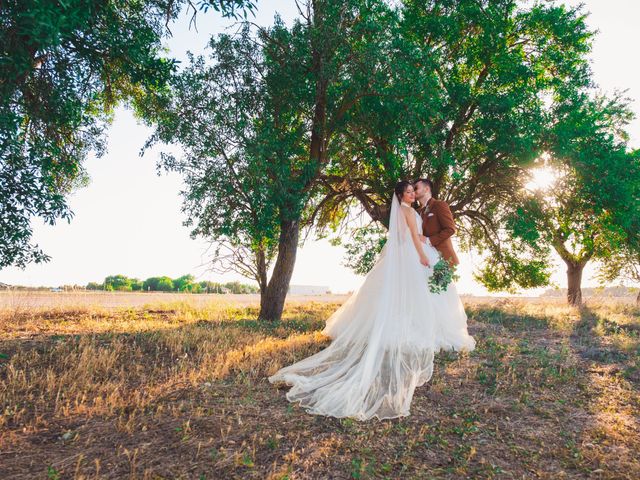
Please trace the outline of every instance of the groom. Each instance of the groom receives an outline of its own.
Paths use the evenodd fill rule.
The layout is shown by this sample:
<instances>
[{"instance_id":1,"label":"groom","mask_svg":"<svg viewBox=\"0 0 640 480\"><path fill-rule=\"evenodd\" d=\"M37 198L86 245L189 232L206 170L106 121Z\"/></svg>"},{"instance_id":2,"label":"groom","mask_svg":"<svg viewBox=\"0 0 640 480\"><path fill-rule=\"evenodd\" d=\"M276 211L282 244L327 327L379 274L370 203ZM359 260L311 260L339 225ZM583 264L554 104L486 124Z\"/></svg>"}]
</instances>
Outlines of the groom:
<instances>
[{"instance_id":1,"label":"groom","mask_svg":"<svg viewBox=\"0 0 640 480\"><path fill-rule=\"evenodd\" d=\"M448 261L452 265L458 265L459 261L453 247L451 237L456 231L454 220L448 204L444 201L438 200L432 197L433 185L429 179L422 178L414 181L414 187L416 199L419 203L417 210L422 219L424 242L428 242L439 251L444 259Z\"/></svg>"}]
</instances>

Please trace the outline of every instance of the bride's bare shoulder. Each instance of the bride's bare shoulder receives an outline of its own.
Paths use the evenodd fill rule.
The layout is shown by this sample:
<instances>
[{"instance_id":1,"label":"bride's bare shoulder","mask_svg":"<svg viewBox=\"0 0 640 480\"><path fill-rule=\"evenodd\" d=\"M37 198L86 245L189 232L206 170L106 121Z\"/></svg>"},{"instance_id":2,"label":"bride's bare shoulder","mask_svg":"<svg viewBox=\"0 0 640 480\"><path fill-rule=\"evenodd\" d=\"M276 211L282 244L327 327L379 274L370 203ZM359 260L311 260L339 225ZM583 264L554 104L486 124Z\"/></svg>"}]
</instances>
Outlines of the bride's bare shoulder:
<instances>
[{"instance_id":1,"label":"bride's bare shoulder","mask_svg":"<svg viewBox=\"0 0 640 480\"><path fill-rule=\"evenodd\" d=\"M408 222L410 223L413 218L415 214L415 211L411 206L401 205L401 210L403 214L407 221Z\"/></svg>"},{"instance_id":2,"label":"bride's bare shoulder","mask_svg":"<svg viewBox=\"0 0 640 480\"><path fill-rule=\"evenodd\" d=\"M414 210L412 207L404 204L402 204L400 205L401 209L405 215L411 214Z\"/></svg>"}]
</instances>

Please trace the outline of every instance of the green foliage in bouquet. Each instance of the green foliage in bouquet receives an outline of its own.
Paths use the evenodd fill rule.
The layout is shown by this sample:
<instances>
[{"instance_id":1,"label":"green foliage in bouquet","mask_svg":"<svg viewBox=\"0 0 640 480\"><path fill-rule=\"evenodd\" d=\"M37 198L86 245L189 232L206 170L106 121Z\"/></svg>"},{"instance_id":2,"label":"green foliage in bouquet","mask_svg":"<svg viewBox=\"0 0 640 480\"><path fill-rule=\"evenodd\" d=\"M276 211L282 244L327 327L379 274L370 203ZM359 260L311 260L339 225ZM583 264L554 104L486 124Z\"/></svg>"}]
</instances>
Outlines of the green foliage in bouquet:
<instances>
[{"instance_id":1,"label":"green foliage in bouquet","mask_svg":"<svg viewBox=\"0 0 640 480\"><path fill-rule=\"evenodd\" d=\"M456 272L456 267L441 257L433 267L433 272L428 282L431 293L441 293L447 290L449 284L459 279L459 275Z\"/></svg>"}]
</instances>

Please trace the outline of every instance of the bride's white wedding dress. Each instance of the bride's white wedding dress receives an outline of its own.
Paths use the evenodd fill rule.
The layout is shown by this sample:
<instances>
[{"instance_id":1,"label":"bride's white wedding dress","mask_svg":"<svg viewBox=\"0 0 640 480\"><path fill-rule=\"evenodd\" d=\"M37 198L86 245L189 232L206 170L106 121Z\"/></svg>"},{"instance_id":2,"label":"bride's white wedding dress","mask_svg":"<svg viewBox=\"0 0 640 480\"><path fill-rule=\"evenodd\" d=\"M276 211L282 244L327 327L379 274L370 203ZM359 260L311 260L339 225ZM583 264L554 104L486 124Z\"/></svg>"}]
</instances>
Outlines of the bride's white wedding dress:
<instances>
[{"instance_id":1,"label":"bride's white wedding dress","mask_svg":"<svg viewBox=\"0 0 640 480\"><path fill-rule=\"evenodd\" d=\"M386 419L409 415L409 409L415 388L427 382L432 376L434 353L441 349L473 350L475 343L467 331L467 317L453 284L442 295L429 292L428 279L432 268L421 265L399 202L394 194L387 241L375 265L356 292L328 319L323 333L332 338L332 343L324 350L280 370L268 379L271 383L283 381L292 386L287 395L288 400L300 403L309 413L339 417L351 417L361 420L372 418ZM423 245L431 266L438 260L438 253L430 244ZM415 212L418 231L422 231L420 215Z\"/></svg>"}]
</instances>

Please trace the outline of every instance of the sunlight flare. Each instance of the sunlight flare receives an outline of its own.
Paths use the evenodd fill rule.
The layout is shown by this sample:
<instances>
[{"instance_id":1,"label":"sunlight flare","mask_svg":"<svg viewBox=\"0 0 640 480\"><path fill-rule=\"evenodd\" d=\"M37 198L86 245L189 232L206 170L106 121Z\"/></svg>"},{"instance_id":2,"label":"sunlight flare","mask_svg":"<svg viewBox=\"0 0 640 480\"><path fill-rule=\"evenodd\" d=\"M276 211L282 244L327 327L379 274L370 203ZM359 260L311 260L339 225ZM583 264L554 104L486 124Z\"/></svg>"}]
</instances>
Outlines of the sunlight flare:
<instances>
[{"instance_id":1,"label":"sunlight flare","mask_svg":"<svg viewBox=\"0 0 640 480\"><path fill-rule=\"evenodd\" d=\"M531 169L527 172L529 179L525 185L525 189L533 191L547 191L555 185L560 175L560 172L548 165L549 156L545 154L541 156L539 166Z\"/></svg>"}]
</instances>

